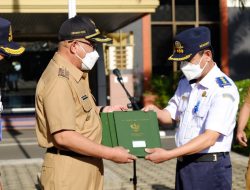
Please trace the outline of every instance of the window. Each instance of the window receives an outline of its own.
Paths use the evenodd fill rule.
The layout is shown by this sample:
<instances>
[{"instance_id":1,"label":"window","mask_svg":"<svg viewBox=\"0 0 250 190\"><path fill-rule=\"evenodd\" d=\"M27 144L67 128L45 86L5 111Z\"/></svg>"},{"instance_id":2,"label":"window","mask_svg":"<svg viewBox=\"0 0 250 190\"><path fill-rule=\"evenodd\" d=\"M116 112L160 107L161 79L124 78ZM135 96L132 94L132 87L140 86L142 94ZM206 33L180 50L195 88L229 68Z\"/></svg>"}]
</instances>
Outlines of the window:
<instances>
[{"instance_id":1,"label":"window","mask_svg":"<svg viewBox=\"0 0 250 190\"><path fill-rule=\"evenodd\" d=\"M170 56L173 51L173 37L178 33L182 31L191 27L198 26L206 26L210 28L211 32L213 49L215 54L214 55L214 59L219 65L220 57L220 35L217 35L220 33L219 20L220 19L219 12L219 0L161 0L159 6L154 14L152 14L152 54L153 74L167 74L177 70L177 66L175 64L168 64L167 58Z\"/></svg>"},{"instance_id":2,"label":"window","mask_svg":"<svg viewBox=\"0 0 250 190\"><path fill-rule=\"evenodd\" d=\"M46 67L53 55L57 47L56 43L40 41L38 42L32 42L18 43L26 48L26 51L20 56L9 59L5 59L4 64L0 64L0 85L1 91L2 101L4 105L4 112L8 112L11 108L33 108L34 106L35 97L34 96L37 82L39 79L43 71Z\"/></svg>"}]
</instances>

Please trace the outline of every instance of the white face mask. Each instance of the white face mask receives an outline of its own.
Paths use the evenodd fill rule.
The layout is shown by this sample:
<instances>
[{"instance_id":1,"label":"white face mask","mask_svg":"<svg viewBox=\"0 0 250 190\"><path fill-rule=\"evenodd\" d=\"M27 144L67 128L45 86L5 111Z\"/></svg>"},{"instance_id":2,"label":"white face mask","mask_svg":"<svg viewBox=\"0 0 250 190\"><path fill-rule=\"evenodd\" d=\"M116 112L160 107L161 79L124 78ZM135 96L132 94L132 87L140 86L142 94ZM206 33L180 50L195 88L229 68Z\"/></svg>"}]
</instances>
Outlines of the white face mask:
<instances>
[{"instance_id":1,"label":"white face mask","mask_svg":"<svg viewBox=\"0 0 250 190\"><path fill-rule=\"evenodd\" d=\"M187 79L188 81L199 78L201 75L208 62L207 61L205 65L202 69L200 66L200 64L203 58L203 56L202 56L199 62L194 64L191 63L187 61L182 61L180 67L180 68Z\"/></svg>"},{"instance_id":2,"label":"white face mask","mask_svg":"<svg viewBox=\"0 0 250 190\"><path fill-rule=\"evenodd\" d=\"M83 70L87 71L91 70L94 66L99 57L99 55L97 51L95 50L91 52L87 53L84 48L79 45L84 52L86 53L84 58L82 58L76 54L77 57L82 61L81 68Z\"/></svg>"}]
</instances>

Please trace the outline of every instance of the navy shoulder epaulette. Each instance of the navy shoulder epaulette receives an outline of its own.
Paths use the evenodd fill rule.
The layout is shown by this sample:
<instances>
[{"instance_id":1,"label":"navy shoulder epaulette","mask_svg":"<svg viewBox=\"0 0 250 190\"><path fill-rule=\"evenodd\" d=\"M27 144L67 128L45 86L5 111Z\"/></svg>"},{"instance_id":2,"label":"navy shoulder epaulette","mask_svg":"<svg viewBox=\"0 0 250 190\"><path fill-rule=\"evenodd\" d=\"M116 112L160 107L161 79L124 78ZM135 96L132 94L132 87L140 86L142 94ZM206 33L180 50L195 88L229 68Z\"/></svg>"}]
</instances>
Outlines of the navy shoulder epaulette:
<instances>
[{"instance_id":1,"label":"navy shoulder epaulette","mask_svg":"<svg viewBox=\"0 0 250 190\"><path fill-rule=\"evenodd\" d=\"M232 85L225 76L221 77L217 77L216 80L216 81L219 86L219 87L223 88L225 86L231 86Z\"/></svg>"}]
</instances>

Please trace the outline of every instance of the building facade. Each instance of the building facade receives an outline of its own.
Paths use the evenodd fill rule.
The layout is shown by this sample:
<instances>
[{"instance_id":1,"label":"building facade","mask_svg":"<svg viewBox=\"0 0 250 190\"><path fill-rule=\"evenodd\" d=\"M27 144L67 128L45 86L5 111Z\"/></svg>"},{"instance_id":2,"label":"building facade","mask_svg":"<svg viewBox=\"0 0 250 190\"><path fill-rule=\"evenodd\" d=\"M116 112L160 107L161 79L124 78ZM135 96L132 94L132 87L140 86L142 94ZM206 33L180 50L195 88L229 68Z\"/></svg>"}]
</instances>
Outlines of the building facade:
<instances>
[{"instance_id":1,"label":"building facade","mask_svg":"<svg viewBox=\"0 0 250 190\"><path fill-rule=\"evenodd\" d=\"M250 38L249 19L249 7L247 2L244 10L240 7L238 1L228 0L145 0L109 0L105 1L101 0L87 0L83 1L77 0L77 14L82 14L87 15L93 18L98 26L105 34L114 33L121 33L132 34L133 42L133 68L128 72L122 70L122 74L132 73L132 80L128 81L133 84L133 94L139 103L142 93L149 84L152 75L159 75L170 76L179 70L177 62L171 63L167 59L173 50L172 45L172 38L179 32L191 27L202 26L206 26L210 28L212 37L212 44L216 63L221 67L223 71L229 75L235 80L249 78L249 69L248 64L249 56L249 49L247 45ZM27 51L19 58L12 60L13 66L18 61L21 65L21 69L18 76L18 87L15 89L11 88L9 79L10 73L0 73L4 79L1 85L2 96L5 107L5 111L10 111L14 108L34 108L34 96L36 83L47 64L57 48L57 32L60 25L68 16L68 0L55 0L53 1L45 0L41 2L29 0L6 0L0 2L0 16L8 19L12 22L15 41L22 43L26 48ZM103 105L107 104L110 100L110 83L107 76L112 74L112 70L105 73L104 65L106 53L102 47L97 48L101 55L100 63L94 69L90 79L91 85L98 104ZM123 90L119 89L124 96L126 96Z\"/></svg>"}]
</instances>

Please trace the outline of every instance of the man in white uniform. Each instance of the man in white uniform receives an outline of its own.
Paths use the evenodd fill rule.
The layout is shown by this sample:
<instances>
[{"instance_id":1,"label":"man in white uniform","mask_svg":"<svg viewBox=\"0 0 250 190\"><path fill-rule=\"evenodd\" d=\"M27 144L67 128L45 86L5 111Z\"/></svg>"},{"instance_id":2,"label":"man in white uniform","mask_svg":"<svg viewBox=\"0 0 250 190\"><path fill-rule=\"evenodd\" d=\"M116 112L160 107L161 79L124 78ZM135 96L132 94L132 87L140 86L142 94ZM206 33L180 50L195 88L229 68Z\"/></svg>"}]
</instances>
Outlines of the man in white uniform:
<instances>
[{"instance_id":1,"label":"man in white uniform","mask_svg":"<svg viewBox=\"0 0 250 190\"><path fill-rule=\"evenodd\" d=\"M239 96L237 88L232 80L221 71L213 60L213 56L210 38L210 30L206 27L198 27L186 30L180 33L175 37L174 44L175 49L173 55L169 56L169 60L177 61L184 75L179 82L178 87L174 95L170 100L166 108L162 110L153 105L146 106L143 111L153 110L157 113L158 119L162 124L171 124L174 120L177 124L176 139L177 148L170 150L166 150L161 148L145 149L150 154L145 157L155 163L158 163L172 159L177 157L176 178L176 190L196 190L200 189L205 190L227 190L231 189L232 183L232 170L229 152L230 152L239 100Z\"/></svg>"}]
</instances>

